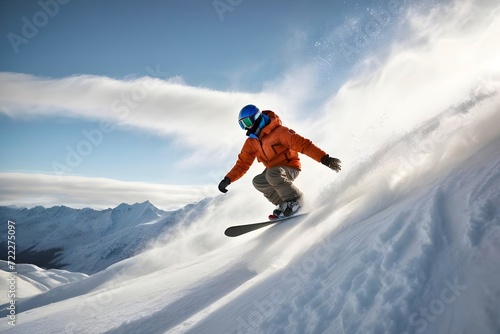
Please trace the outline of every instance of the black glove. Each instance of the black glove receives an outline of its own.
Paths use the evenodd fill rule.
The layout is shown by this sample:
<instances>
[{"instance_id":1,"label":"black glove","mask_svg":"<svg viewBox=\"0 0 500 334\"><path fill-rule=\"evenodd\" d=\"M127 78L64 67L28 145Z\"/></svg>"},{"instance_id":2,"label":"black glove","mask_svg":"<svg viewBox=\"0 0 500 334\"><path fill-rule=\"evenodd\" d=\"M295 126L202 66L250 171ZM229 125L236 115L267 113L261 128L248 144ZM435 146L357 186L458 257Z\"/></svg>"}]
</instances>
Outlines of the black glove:
<instances>
[{"instance_id":1,"label":"black glove","mask_svg":"<svg viewBox=\"0 0 500 334\"><path fill-rule=\"evenodd\" d=\"M327 154L328 155L323 156L321 160L321 163L325 165L331 169L337 172L338 173L341 169L341 165L340 167L341 162L339 159L331 157Z\"/></svg>"},{"instance_id":2,"label":"black glove","mask_svg":"<svg viewBox=\"0 0 500 334\"><path fill-rule=\"evenodd\" d=\"M222 193L225 193L229 190L225 189L230 185L231 181L228 177L226 177L219 183L218 188Z\"/></svg>"}]
</instances>

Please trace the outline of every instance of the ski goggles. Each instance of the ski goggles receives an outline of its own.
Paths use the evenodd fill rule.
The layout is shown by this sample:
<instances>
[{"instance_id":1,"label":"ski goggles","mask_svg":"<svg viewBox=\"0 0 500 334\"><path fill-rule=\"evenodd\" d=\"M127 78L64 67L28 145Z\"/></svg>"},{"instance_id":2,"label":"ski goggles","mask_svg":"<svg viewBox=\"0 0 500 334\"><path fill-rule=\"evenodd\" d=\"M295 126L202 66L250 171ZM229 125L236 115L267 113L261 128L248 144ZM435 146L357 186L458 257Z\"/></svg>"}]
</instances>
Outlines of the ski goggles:
<instances>
[{"instance_id":1,"label":"ski goggles","mask_svg":"<svg viewBox=\"0 0 500 334\"><path fill-rule=\"evenodd\" d=\"M252 127L254 122L253 121L253 116L250 116L243 118L239 120L240 127L243 129L248 129Z\"/></svg>"}]
</instances>

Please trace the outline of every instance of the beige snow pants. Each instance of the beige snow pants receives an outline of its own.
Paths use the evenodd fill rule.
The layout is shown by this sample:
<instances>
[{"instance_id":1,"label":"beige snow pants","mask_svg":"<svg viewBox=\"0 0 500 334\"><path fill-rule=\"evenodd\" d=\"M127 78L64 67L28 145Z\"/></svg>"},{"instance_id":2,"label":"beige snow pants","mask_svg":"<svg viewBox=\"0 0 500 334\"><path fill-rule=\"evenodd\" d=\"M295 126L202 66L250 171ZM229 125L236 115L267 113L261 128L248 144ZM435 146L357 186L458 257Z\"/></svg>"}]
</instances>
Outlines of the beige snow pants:
<instances>
[{"instance_id":1,"label":"beige snow pants","mask_svg":"<svg viewBox=\"0 0 500 334\"><path fill-rule=\"evenodd\" d=\"M298 177L300 170L290 167L278 167L267 168L264 172L254 177L253 182L254 187L259 191L271 202L275 205L277 205L303 195L300 191L292 182Z\"/></svg>"}]
</instances>

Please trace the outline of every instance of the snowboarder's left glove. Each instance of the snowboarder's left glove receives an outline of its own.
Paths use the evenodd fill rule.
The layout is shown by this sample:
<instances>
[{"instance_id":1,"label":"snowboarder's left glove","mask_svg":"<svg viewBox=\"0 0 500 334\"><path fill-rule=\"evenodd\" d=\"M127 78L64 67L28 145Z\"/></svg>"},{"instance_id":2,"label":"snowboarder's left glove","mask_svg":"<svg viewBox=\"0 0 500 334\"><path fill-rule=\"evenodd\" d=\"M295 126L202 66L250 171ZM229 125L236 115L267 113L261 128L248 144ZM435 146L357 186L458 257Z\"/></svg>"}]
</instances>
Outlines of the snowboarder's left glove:
<instances>
[{"instance_id":1,"label":"snowboarder's left glove","mask_svg":"<svg viewBox=\"0 0 500 334\"><path fill-rule=\"evenodd\" d=\"M339 159L331 157L327 154L328 155L323 156L321 160L321 163L325 165L338 173L341 169L341 162Z\"/></svg>"},{"instance_id":2,"label":"snowboarder's left glove","mask_svg":"<svg viewBox=\"0 0 500 334\"><path fill-rule=\"evenodd\" d=\"M225 189L230 185L231 181L227 176L219 183L218 189L223 193L225 193L229 190Z\"/></svg>"}]
</instances>

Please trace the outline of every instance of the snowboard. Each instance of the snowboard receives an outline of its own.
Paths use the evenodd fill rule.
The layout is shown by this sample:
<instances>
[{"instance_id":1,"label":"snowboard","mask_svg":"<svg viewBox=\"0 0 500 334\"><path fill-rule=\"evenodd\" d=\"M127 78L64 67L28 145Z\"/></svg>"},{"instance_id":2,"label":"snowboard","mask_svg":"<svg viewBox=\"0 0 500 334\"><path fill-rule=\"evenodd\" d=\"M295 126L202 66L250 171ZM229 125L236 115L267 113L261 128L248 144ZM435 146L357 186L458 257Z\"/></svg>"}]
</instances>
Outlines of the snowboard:
<instances>
[{"instance_id":1,"label":"snowboard","mask_svg":"<svg viewBox=\"0 0 500 334\"><path fill-rule=\"evenodd\" d=\"M224 234L229 237L235 237L267 226L278 223L296 218L303 217L309 214L307 213L299 213L289 217L285 217L267 221L258 223L254 223L243 225L237 225L228 227L225 231Z\"/></svg>"}]
</instances>

